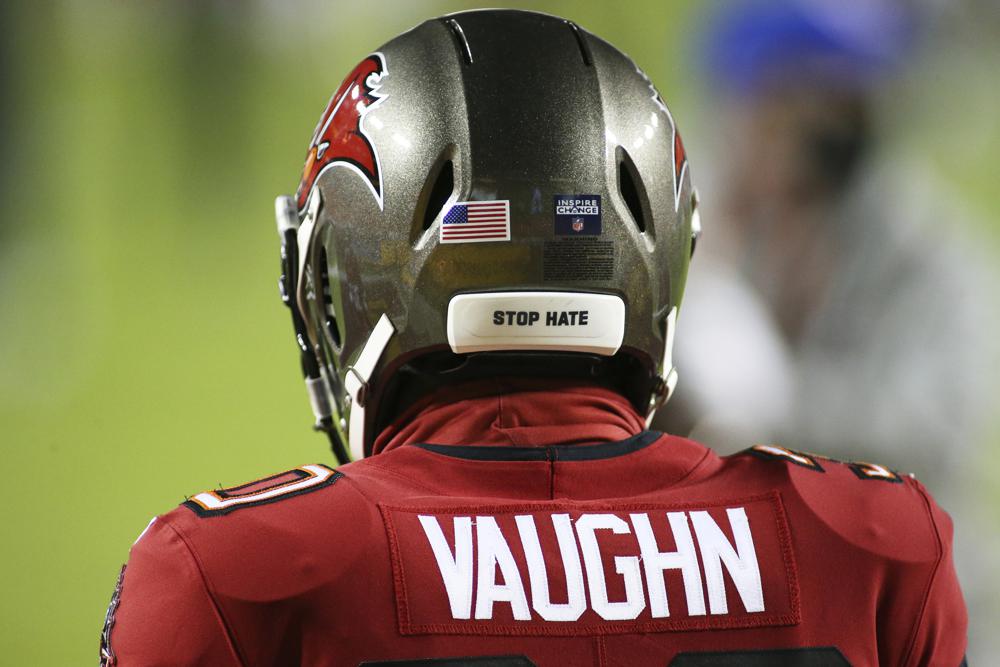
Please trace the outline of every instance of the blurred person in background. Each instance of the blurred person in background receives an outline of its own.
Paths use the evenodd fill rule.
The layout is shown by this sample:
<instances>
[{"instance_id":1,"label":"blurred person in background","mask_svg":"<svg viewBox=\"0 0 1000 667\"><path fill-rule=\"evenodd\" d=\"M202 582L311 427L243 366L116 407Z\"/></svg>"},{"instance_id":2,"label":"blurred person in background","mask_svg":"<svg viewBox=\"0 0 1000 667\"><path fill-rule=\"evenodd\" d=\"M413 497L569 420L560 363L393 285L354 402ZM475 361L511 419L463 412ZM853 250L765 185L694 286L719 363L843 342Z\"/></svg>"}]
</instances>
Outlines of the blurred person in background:
<instances>
[{"instance_id":1,"label":"blurred person in background","mask_svg":"<svg viewBox=\"0 0 1000 667\"><path fill-rule=\"evenodd\" d=\"M997 613L993 565L998 550L993 531L983 529L983 490L973 482L985 457L985 432L996 387L990 376L995 363L996 307L988 290L997 280L962 233L972 216L928 166L904 153L890 140L891 130L912 111L892 94L928 32L927 17L899 3L728 2L707 21L700 46L712 85L718 134L705 140L715 150L717 174L701 174L705 231L689 279L676 350L682 380L670 408L660 413L654 427L691 436L726 452L743 447L748 439L846 459L878 456L881 464L917 474L954 516L962 548L955 558L967 592L972 624L970 654L990 655L988 626Z\"/></svg>"},{"instance_id":2,"label":"blurred person in background","mask_svg":"<svg viewBox=\"0 0 1000 667\"><path fill-rule=\"evenodd\" d=\"M665 411L663 426L676 432L689 432L723 449L748 437L848 459L874 450L887 464L916 472L938 487L956 479L952 474L976 439L987 405L981 378L988 332L981 324L991 305L978 291L986 276L955 234L954 221L963 217L962 207L915 164L902 161L882 144L879 105L888 81L899 72L915 47L916 15L897 4L868 3L846 7L823 2L730 3L711 20L704 36L706 57L718 95L723 129L716 138L720 173L706 179L717 208L705 211L706 233L691 274L689 307L684 309L677 352L684 379L678 389L678 407ZM891 109L887 121L907 110Z\"/></svg>"}]
</instances>

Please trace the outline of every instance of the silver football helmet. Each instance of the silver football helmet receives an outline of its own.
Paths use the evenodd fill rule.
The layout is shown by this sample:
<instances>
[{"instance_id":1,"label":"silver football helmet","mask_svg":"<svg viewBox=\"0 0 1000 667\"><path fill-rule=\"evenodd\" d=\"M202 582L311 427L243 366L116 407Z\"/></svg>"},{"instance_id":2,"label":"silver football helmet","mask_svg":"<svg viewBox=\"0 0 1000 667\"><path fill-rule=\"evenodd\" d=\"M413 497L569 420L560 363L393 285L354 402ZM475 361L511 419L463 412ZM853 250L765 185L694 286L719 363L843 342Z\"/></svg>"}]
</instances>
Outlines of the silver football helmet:
<instances>
[{"instance_id":1,"label":"silver football helmet","mask_svg":"<svg viewBox=\"0 0 1000 667\"><path fill-rule=\"evenodd\" d=\"M275 210L283 243L282 296L291 309L318 428L328 432L340 460L370 455L373 438L408 404L437 384L493 375L582 376L616 387L649 417L669 397L677 377L670 357L677 313L698 228L695 197L683 145L670 112L644 73L624 53L567 20L525 11L489 10L461 13L430 20L388 42L356 66L333 95L312 136L302 179L295 197L278 197Z\"/></svg>"}]
</instances>

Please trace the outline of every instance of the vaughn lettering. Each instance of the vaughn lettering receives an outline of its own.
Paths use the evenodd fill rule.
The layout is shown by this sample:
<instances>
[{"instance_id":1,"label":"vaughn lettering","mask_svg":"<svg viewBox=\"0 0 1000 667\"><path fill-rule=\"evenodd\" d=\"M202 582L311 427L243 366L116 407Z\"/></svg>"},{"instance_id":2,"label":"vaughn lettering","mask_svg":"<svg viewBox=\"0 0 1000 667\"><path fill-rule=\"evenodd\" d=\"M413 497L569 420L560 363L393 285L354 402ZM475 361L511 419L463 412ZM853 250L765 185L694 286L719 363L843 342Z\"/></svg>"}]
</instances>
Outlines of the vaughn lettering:
<instances>
[{"instance_id":1,"label":"vaughn lettering","mask_svg":"<svg viewBox=\"0 0 1000 667\"><path fill-rule=\"evenodd\" d=\"M495 516L451 516L453 544L447 538L437 515L417 515L435 560L453 619L493 619L496 605L509 605L514 620L576 621L589 609L606 621L635 620L647 607L652 618L667 618L677 614L668 595L666 573L678 574L682 583L670 592L683 595L687 617L728 614L733 604L726 586L727 575L739 599L740 611L754 613L765 612L761 575L751 530L744 507L726 509L731 539L707 511L629 512L627 520L613 513L584 513L573 521L568 513L514 516L514 525L502 530ZM547 573L561 571L565 579L564 601L553 601ZM625 543L617 539L617 554L601 547L608 535L631 536ZM539 530L554 534L557 549L542 550ZM659 521L658 533L673 535L673 548L665 551L653 531ZM526 562L519 564L510 546L515 539ZM612 577L615 591L625 590L613 600L608 593Z\"/></svg>"}]
</instances>

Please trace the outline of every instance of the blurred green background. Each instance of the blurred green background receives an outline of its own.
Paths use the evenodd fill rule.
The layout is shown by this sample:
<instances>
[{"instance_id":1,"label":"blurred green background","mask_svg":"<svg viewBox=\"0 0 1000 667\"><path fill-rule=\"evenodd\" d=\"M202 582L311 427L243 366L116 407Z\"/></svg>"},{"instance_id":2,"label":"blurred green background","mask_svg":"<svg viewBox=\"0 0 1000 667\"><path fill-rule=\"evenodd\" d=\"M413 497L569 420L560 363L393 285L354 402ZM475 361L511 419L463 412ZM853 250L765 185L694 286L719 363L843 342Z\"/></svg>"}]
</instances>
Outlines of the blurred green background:
<instances>
[{"instance_id":1,"label":"blurred green background","mask_svg":"<svg viewBox=\"0 0 1000 667\"><path fill-rule=\"evenodd\" d=\"M466 2L367 2L49 2L0 4L0 193L0 434L8 483L3 484L0 649L4 664L65 665L95 662L104 612L127 548L151 518L204 488L232 484L328 457L324 439L311 433L308 403L300 381L289 319L277 296L278 244L272 216L273 196L294 191L310 132L330 93L353 64L374 47L429 16L475 6ZM975 48L959 44L957 62L927 59L927 93L900 130L913 149L929 157L943 180L962 192L982 223L973 231L997 258L1000 214L1000 102L996 85L997 39L985 39ZM703 3L654 0L638 2L572 2L494 3L562 14L624 49L649 73L684 127L686 118L707 115L690 62L692 24ZM984 445L984 470L997 471L997 447ZM992 505L999 497L989 487L982 500ZM697 140L688 150L697 165Z\"/></svg>"}]
</instances>

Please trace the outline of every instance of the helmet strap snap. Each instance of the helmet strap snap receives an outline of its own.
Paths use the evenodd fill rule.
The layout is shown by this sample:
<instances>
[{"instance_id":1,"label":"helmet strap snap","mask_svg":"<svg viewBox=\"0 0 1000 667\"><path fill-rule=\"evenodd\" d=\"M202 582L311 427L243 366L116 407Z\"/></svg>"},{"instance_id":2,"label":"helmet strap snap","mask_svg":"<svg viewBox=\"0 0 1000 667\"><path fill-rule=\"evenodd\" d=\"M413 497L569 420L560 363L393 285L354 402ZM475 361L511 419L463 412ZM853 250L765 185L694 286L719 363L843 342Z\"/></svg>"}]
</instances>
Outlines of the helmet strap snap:
<instances>
[{"instance_id":1,"label":"helmet strap snap","mask_svg":"<svg viewBox=\"0 0 1000 667\"><path fill-rule=\"evenodd\" d=\"M346 368L344 385L351 402L348 435L351 456L356 460L365 456L366 426L366 406L370 397L369 384L375 369L395 331L395 328L387 315L383 313L370 335L354 363Z\"/></svg>"},{"instance_id":2,"label":"helmet strap snap","mask_svg":"<svg viewBox=\"0 0 1000 667\"><path fill-rule=\"evenodd\" d=\"M673 348L676 329L677 309L675 305L670 311L665 320L663 356L661 362L661 373L654 381L654 385L646 420L647 428L650 426L657 410L669 400L676 386L678 375L676 368L673 363Z\"/></svg>"}]
</instances>

